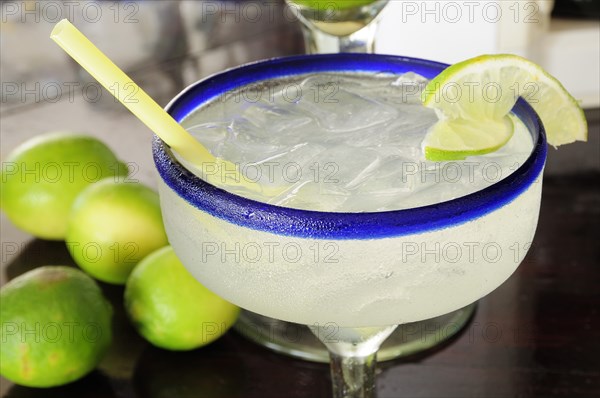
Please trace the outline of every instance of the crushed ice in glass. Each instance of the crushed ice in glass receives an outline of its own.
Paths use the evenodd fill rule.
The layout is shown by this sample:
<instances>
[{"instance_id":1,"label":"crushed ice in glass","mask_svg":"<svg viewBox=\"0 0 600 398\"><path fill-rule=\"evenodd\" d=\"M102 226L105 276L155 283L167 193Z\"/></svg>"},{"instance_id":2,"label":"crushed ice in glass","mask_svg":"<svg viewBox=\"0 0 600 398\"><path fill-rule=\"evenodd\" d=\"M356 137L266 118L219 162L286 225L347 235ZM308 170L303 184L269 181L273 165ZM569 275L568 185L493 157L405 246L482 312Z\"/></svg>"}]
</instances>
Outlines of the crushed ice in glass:
<instances>
[{"instance_id":1,"label":"crushed ice in glass","mask_svg":"<svg viewBox=\"0 0 600 398\"><path fill-rule=\"evenodd\" d=\"M514 135L507 145L491 154L469 158L465 161L443 162L429 162L424 159L422 144L427 131L437 120L435 113L421 105L419 97L428 80L410 71L402 75L380 74L318 74L299 76L262 84L253 84L212 101L184 120L182 124L216 156L238 164L241 172L259 184L270 187L275 194L266 197L256 192L234 192L249 198L281 206L322 211L348 212L385 211L423 206L453 199L482 189L506 177L525 161L532 149L532 139L526 131Z\"/></svg>"}]
</instances>

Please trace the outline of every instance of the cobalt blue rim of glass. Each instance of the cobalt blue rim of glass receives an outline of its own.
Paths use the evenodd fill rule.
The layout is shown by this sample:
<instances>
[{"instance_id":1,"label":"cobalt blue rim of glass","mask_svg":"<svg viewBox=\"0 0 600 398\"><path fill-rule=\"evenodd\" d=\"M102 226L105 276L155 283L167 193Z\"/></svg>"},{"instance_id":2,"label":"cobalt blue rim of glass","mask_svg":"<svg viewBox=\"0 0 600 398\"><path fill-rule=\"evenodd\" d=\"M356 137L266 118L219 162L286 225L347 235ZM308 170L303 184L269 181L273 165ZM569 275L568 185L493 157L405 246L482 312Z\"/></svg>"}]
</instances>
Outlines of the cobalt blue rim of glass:
<instances>
[{"instance_id":1,"label":"cobalt blue rim of glass","mask_svg":"<svg viewBox=\"0 0 600 398\"><path fill-rule=\"evenodd\" d=\"M524 100L520 99L512 110L533 134L534 144L533 151L524 163L507 177L484 189L456 199L426 206L395 211L353 213L327 212L288 208L269 204L245 198L216 187L197 177L178 162L167 145L156 136L153 142L153 155L159 175L169 188L191 205L214 216L239 226L280 235L316 239L377 239L410 235L455 226L483 216L511 202L536 181L543 169L546 157L546 140L543 126L534 110ZM211 76L188 87L170 102L166 109L179 122L201 105L222 93L251 83L274 78L316 72L343 72L400 73L411 71L432 79L448 65L426 60L396 56L365 54L326 54L277 58L245 65Z\"/></svg>"}]
</instances>

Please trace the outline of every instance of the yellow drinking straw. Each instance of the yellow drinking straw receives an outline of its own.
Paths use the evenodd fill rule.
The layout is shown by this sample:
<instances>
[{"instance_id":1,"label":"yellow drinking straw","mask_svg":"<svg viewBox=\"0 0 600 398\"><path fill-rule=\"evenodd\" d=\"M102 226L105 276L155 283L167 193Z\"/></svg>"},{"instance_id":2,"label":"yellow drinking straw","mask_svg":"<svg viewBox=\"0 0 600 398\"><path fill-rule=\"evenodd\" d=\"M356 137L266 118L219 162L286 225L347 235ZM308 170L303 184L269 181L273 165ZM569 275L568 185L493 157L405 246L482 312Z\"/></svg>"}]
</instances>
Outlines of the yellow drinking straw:
<instances>
[{"instance_id":1,"label":"yellow drinking straw","mask_svg":"<svg viewBox=\"0 0 600 398\"><path fill-rule=\"evenodd\" d=\"M165 111L146 93L136 84L72 24L66 18L55 24L50 36L56 43L110 92L141 121L187 161L194 165L211 165L213 170L215 166L219 172L209 174L205 176L209 181L223 184L243 186L255 190L260 188L256 182L249 180L242 175L237 167L232 163L215 157Z\"/></svg>"}]
</instances>

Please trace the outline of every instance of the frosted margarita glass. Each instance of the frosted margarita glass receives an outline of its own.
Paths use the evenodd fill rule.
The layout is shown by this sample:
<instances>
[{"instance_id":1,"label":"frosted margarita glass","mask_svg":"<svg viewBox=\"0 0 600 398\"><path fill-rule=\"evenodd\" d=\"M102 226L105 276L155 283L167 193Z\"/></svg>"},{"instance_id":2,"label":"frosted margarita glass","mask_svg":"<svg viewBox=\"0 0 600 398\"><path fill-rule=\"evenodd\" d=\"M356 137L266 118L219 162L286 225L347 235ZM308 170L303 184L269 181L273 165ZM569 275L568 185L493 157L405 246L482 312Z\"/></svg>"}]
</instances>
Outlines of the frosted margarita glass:
<instances>
[{"instance_id":1,"label":"frosted margarita glass","mask_svg":"<svg viewBox=\"0 0 600 398\"><path fill-rule=\"evenodd\" d=\"M482 190L454 200L417 208L376 213L332 213L284 208L246 199L210 185L185 169L159 138L154 141L154 158L160 175L159 190L165 223L170 242L187 269L207 287L228 300L246 309L270 317L308 325L334 323L340 327L365 327L392 325L426 319L462 308L494 290L513 273L525 255L536 229L541 196L541 178L546 155L545 135L536 115L525 102L519 101L513 110L533 136L534 148L527 160L511 175ZM216 96L254 82L287 76L322 72L403 73L412 71L430 79L437 75L446 65L423 60L381 55L337 54L277 59L248 65L224 72L192 85L170 103L167 109L179 122Z\"/></svg>"}]
</instances>

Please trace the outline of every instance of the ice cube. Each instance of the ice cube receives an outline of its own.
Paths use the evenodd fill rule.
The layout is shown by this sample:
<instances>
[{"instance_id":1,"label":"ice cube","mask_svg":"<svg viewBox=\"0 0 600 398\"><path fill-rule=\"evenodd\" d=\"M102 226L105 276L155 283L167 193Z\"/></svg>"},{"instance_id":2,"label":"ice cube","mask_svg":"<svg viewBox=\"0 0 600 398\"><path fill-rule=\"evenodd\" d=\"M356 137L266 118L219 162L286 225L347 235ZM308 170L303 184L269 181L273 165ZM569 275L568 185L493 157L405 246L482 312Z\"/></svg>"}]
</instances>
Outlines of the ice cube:
<instances>
[{"instance_id":1,"label":"ice cube","mask_svg":"<svg viewBox=\"0 0 600 398\"><path fill-rule=\"evenodd\" d=\"M369 98L363 96L358 89L355 93L347 87L341 85L339 80L334 80L324 83L322 77L311 77L304 80L300 86L303 94L297 103L298 109L315 119L319 126L331 133L343 133L366 128L387 122L397 116L397 112L394 108Z\"/></svg>"},{"instance_id":2,"label":"ice cube","mask_svg":"<svg viewBox=\"0 0 600 398\"><path fill-rule=\"evenodd\" d=\"M294 111L291 107L283 108L273 104L268 103L263 100L246 108L243 114L244 118L261 130L272 137L276 136L291 129L296 129L311 122L311 118Z\"/></svg>"},{"instance_id":3,"label":"ice cube","mask_svg":"<svg viewBox=\"0 0 600 398\"><path fill-rule=\"evenodd\" d=\"M308 209L318 211L338 211L343 205L346 200L350 197L349 193L338 187L333 186L328 190L323 190L323 185L314 183L310 181L303 181L295 184L282 194L269 200L269 203L287 207L302 209Z\"/></svg>"},{"instance_id":4,"label":"ice cube","mask_svg":"<svg viewBox=\"0 0 600 398\"><path fill-rule=\"evenodd\" d=\"M376 169L381 160L380 154L375 150L367 148L356 148L345 144L341 144L323 152L321 156L320 171L320 180L325 184L335 184L343 187L347 190L354 189L365 181Z\"/></svg>"},{"instance_id":5,"label":"ice cube","mask_svg":"<svg viewBox=\"0 0 600 398\"><path fill-rule=\"evenodd\" d=\"M186 130L196 138L200 142L204 145L214 154L216 154L220 152L222 146L227 139L229 122L206 122L195 124L186 128Z\"/></svg>"}]
</instances>

